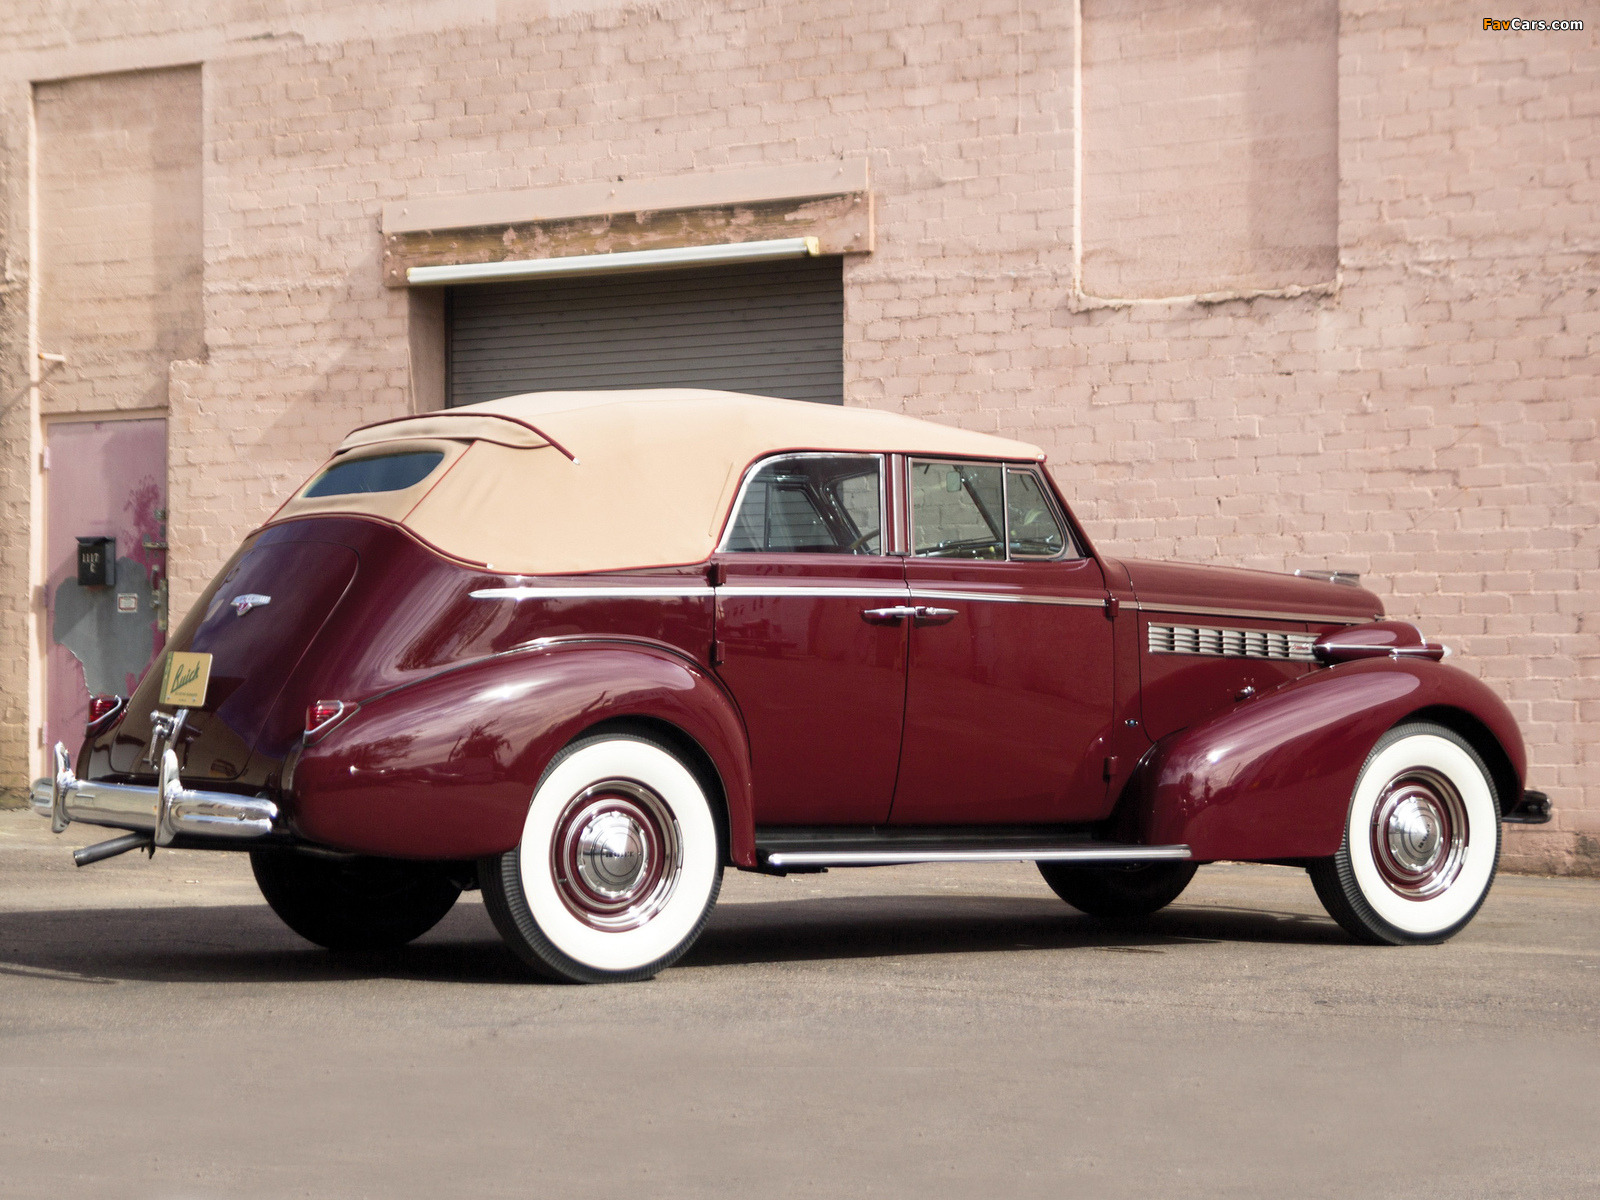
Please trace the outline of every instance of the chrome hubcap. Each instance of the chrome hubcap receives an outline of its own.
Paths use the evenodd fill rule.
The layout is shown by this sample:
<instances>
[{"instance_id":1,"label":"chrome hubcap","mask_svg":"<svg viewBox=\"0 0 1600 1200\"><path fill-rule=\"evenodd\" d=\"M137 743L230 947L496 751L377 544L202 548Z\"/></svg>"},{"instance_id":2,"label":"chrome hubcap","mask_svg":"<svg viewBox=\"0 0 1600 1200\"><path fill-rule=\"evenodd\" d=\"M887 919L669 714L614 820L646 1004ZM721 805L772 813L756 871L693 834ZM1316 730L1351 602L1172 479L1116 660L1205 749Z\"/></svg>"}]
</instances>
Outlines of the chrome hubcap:
<instances>
[{"instance_id":1,"label":"chrome hubcap","mask_svg":"<svg viewBox=\"0 0 1600 1200\"><path fill-rule=\"evenodd\" d=\"M1374 862L1387 885L1398 895L1415 900L1425 900L1446 890L1459 874L1469 838L1464 801L1449 780L1435 771L1418 768L1403 773L1388 784L1374 809L1371 840Z\"/></svg>"},{"instance_id":2,"label":"chrome hubcap","mask_svg":"<svg viewBox=\"0 0 1600 1200\"><path fill-rule=\"evenodd\" d=\"M1411 871L1424 871L1431 867L1442 849L1441 827L1438 815L1431 806L1415 797L1407 795L1390 813L1387 831L1388 844L1391 857L1398 863Z\"/></svg>"},{"instance_id":3,"label":"chrome hubcap","mask_svg":"<svg viewBox=\"0 0 1600 1200\"><path fill-rule=\"evenodd\" d=\"M614 899L628 894L648 865L645 836L638 822L627 813L611 811L591 818L579 831L576 861L577 870L583 882L594 892Z\"/></svg>"},{"instance_id":4,"label":"chrome hubcap","mask_svg":"<svg viewBox=\"0 0 1600 1200\"><path fill-rule=\"evenodd\" d=\"M569 910L590 927L608 932L640 927L656 915L672 896L681 870L681 841L677 822L666 802L650 789L634 781L616 779L592 785L569 801L558 821L551 849L552 869L558 892Z\"/></svg>"}]
</instances>

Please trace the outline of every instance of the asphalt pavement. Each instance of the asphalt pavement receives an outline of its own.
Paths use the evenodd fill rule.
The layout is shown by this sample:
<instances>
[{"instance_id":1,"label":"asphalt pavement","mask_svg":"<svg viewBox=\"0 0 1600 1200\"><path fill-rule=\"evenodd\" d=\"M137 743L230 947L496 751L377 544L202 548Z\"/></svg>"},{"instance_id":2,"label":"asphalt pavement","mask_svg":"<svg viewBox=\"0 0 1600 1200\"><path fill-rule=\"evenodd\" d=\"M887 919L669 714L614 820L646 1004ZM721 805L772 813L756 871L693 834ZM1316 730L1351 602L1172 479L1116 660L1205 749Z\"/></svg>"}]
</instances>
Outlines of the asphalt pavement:
<instances>
[{"instance_id":1,"label":"asphalt pavement","mask_svg":"<svg viewBox=\"0 0 1600 1200\"><path fill-rule=\"evenodd\" d=\"M394 954L333 956L298 939L261 902L242 854L162 851L75 869L67 852L104 834L76 826L57 839L39 817L0 814L0 1197L755 1197L1600 1197L1600 881L1501 876L1476 922L1443 947L1358 947L1323 915L1303 871L1263 866L1208 866L1174 907L1146 921L1110 928L1068 909L1027 864L873 869L778 879L730 872L710 930L681 965L644 984L573 988L530 980L500 944L475 893L424 939Z\"/></svg>"}]
</instances>

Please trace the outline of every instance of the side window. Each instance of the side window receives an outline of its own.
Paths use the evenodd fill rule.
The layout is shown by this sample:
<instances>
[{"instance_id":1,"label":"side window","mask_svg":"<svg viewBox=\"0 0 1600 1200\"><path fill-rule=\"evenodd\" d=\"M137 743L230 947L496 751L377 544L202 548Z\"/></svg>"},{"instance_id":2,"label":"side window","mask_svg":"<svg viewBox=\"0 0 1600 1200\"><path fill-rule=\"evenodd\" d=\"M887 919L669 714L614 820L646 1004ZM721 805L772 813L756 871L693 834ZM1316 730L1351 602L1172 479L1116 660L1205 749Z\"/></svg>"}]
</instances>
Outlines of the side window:
<instances>
[{"instance_id":1,"label":"side window","mask_svg":"<svg viewBox=\"0 0 1600 1200\"><path fill-rule=\"evenodd\" d=\"M1031 469L1007 469L1007 512L1010 558L1052 558L1061 554L1066 545L1065 535L1038 477Z\"/></svg>"},{"instance_id":2,"label":"side window","mask_svg":"<svg viewBox=\"0 0 1600 1200\"><path fill-rule=\"evenodd\" d=\"M1005 514L1003 472L1000 465L913 461L910 470L913 524L912 551L917 556L983 559L1004 559L1006 555Z\"/></svg>"},{"instance_id":3,"label":"side window","mask_svg":"<svg viewBox=\"0 0 1600 1200\"><path fill-rule=\"evenodd\" d=\"M881 459L875 455L834 455L806 454L783 457L761 464L747 482L724 545L724 550L799 553L880 554L882 533Z\"/></svg>"}]
</instances>

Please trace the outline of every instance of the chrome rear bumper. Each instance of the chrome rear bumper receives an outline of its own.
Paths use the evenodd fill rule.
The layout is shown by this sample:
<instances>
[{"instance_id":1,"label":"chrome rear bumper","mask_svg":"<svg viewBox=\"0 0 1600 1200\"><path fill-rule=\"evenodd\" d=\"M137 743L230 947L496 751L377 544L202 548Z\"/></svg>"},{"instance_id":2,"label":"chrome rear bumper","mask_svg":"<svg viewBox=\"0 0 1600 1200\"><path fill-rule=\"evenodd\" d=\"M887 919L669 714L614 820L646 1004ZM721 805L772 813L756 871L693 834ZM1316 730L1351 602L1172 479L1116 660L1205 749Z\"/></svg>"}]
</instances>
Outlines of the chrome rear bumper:
<instances>
[{"instance_id":1,"label":"chrome rear bumper","mask_svg":"<svg viewBox=\"0 0 1600 1200\"><path fill-rule=\"evenodd\" d=\"M179 834L209 839L251 839L269 835L280 811L271 799L185 788L180 782L176 755L169 749L163 751L158 784L153 787L77 780L71 768L67 749L58 742L54 749L55 776L38 779L31 788L30 805L36 813L51 818L53 831L60 833L72 821L151 834L154 845L170 845Z\"/></svg>"}]
</instances>

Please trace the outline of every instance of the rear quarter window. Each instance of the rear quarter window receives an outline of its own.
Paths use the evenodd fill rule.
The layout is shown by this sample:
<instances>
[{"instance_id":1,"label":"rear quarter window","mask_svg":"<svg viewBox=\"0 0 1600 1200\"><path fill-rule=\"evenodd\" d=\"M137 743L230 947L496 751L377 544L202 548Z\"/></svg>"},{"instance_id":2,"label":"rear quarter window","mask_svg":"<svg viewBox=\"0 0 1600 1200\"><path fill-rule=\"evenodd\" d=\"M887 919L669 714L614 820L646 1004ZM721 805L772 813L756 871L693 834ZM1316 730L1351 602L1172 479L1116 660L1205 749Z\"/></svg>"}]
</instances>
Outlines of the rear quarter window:
<instances>
[{"instance_id":1,"label":"rear quarter window","mask_svg":"<svg viewBox=\"0 0 1600 1200\"><path fill-rule=\"evenodd\" d=\"M881 459L874 455L835 455L804 453L771 460L759 467L748 481L723 549L736 552L880 554L882 520Z\"/></svg>"}]
</instances>

